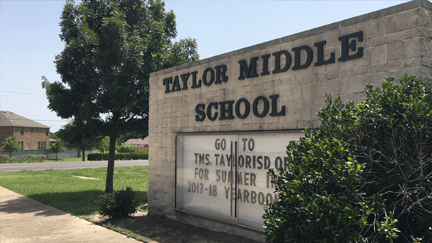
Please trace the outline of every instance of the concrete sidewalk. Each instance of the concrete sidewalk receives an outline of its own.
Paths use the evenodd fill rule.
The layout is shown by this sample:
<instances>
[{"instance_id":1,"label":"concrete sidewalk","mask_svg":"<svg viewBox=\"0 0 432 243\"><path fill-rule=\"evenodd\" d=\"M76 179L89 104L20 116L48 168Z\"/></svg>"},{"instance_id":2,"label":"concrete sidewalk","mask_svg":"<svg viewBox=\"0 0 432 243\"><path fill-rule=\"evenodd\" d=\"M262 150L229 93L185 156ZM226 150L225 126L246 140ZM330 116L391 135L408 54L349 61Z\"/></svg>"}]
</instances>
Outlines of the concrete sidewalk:
<instances>
[{"instance_id":1,"label":"concrete sidewalk","mask_svg":"<svg viewBox=\"0 0 432 243\"><path fill-rule=\"evenodd\" d=\"M25 243L29 242L36 243L53 243L76 242L107 243L136 243L137 241L120 234L71 215L57 209L28 198L4 188L0 186L0 243Z\"/></svg>"}]
</instances>

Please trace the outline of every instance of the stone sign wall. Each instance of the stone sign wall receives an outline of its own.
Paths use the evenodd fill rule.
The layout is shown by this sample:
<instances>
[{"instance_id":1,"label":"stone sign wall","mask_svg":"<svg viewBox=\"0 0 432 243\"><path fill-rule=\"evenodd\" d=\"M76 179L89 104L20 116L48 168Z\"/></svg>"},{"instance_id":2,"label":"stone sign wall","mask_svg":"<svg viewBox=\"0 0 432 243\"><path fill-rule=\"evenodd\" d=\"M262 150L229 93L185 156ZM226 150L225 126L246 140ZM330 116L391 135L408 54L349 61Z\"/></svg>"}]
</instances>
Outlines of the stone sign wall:
<instances>
[{"instance_id":1,"label":"stone sign wall","mask_svg":"<svg viewBox=\"0 0 432 243\"><path fill-rule=\"evenodd\" d=\"M306 127L319 127L319 121L315 115L325 104L325 93L330 94L334 97L340 96L343 101L360 102L365 96L365 85L372 84L379 87L385 78L391 76L398 78L407 73L429 79L432 75L431 49L432 27L432 4L427 1L414 1L396 6L228 53L218 56L152 73L150 77L150 152L149 212L153 214L163 214L171 218L220 231L233 233L259 240L264 240L261 215L264 211L263 203L276 199L265 172L268 168L282 167L288 171L290 167L283 164L284 148L290 140L297 140L301 135L301 130Z\"/></svg>"}]
</instances>

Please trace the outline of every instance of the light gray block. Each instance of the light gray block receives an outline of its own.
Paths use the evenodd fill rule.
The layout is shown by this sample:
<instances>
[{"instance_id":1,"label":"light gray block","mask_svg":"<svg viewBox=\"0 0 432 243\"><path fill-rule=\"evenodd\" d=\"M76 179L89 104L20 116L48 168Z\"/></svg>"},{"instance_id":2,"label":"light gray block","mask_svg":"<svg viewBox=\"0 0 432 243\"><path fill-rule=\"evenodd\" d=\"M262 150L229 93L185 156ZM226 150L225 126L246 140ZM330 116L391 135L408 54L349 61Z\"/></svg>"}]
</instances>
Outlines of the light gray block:
<instances>
[{"instance_id":1,"label":"light gray block","mask_svg":"<svg viewBox=\"0 0 432 243\"><path fill-rule=\"evenodd\" d=\"M163 214L171 218L219 231L228 232L263 241L264 234L237 226L228 225L216 220L175 211L176 137L180 132L204 134L218 132L293 130L308 127L319 127L320 122L316 115L325 105L325 93L331 94L334 99L339 96L345 101L361 102L365 97L366 84L371 84L379 88L386 77L394 76L398 79L407 72L428 79L432 74L432 4L427 1L411 1L406 3L324 26L210 58L160 71L150 75L150 117L149 121L150 151L149 213ZM198 71L197 81L202 80L204 70L209 67L214 68L219 65L225 65L228 82L206 86L202 82L200 88L192 89L192 76L188 81L188 89L175 92L165 93L164 78L178 76L185 73ZM242 98L248 99L251 107L249 116L245 119L220 120L210 121L207 116L201 122L196 120L196 108L198 104L205 104L205 114L209 104L234 100L233 112L235 116L235 102ZM262 118L254 117L252 110L253 102L259 96L263 96L270 101L269 95L279 95L277 109L285 108L285 115L280 117L272 117L268 115ZM342 50L341 36L353 34L360 31L363 33L363 42L353 37L347 42L356 44L356 50L349 50L349 55L353 55L363 48L363 57L341 62ZM280 51L288 51L291 64L286 72L274 73L276 60L273 54ZM239 60L246 60L248 68L253 57L258 57L256 64L257 77L252 77L239 80L241 74ZM292 49L301 46L309 46L312 51L312 60L309 67L293 71L297 57L302 65L307 61L306 51L302 50L299 58ZM318 52L314 44L325 40L323 60L327 60L334 54L335 62L316 67ZM268 75L261 75L265 70L263 55L268 55ZM212 111L212 115L222 112L220 106ZM286 64L285 58L280 59L280 68ZM258 106L258 111L262 112L264 107L261 101ZM208 72L207 81L212 76ZM244 113L243 105L240 112Z\"/></svg>"}]
</instances>

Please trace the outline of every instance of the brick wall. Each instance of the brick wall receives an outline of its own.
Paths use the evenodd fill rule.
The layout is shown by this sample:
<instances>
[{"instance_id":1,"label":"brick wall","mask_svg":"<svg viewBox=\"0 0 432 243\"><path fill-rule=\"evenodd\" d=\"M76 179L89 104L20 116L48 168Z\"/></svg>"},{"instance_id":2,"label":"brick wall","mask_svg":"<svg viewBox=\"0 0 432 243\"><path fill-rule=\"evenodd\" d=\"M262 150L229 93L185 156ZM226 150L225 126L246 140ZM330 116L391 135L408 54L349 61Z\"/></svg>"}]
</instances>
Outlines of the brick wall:
<instances>
[{"instance_id":1,"label":"brick wall","mask_svg":"<svg viewBox=\"0 0 432 243\"><path fill-rule=\"evenodd\" d=\"M289 36L203 60L150 74L150 106L149 123L150 151L149 158L150 176L148 196L150 213L161 214L176 219L226 232L231 232L256 239L263 240L261 236L218 222L189 215L185 216L175 211L175 180L176 134L182 132L210 132L286 130L320 126L316 114L325 104L325 94L329 93L334 97L340 96L343 101L360 102L365 96L365 86L370 83L379 88L385 78L391 76L398 78L407 73L426 79L432 77L432 3L425 1L413 1L403 4ZM196 104L205 104L206 108L212 102L219 102L244 98L252 103L257 96L268 97L275 94L279 95L277 111L285 106L287 115L259 118L251 114L245 119L210 120L196 121ZM178 77L180 89L183 87L182 74L198 72L196 81L203 79L202 75L208 67L215 69L218 65L226 65L228 81L201 87L195 89L191 88L192 74L189 78L188 88L175 91L167 93L163 80L172 76L174 82ZM341 54L341 41L337 38L362 31L363 41L356 39L356 49L351 51L351 55L363 47L363 57L345 61L337 61ZM313 61L309 67L301 70L292 70L295 60L293 48L307 45L313 49ZM273 74L275 63L273 54L282 50L288 51L292 56L290 69L285 72ZM257 56L257 77L239 80L239 61L246 60L248 64ZM314 44L326 40L323 60L328 60L332 51L335 55L335 62L327 65L313 66L317 61L317 50ZM264 76L260 74L266 70L262 56L269 55L268 69L271 73ZM306 63L306 52L301 52L300 63ZM262 105L257 108L262 112ZM280 63L281 68L286 64Z\"/></svg>"},{"instance_id":2,"label":"brick wall","mask_svg":"<svg viewBox=\"0 0 432 243\"><path fill-rule=\"evenodd\" d=\"M7 137L11 136L15 137L18 142L23 142L24 150L38 150L38 142L46 142L46 149L50 148L49 147L49 128L38 128L22 127L24 128L18 127L0 127L0 146L3 146ZM21 129L23 129L23 134L21 134ZM48 131L48 136L47 134Z\"/></svg>"},{"instance_id":3,"label":"brick wall","mask_svg":"<svg viewBox=\"0 0 432 243\"><path fill-rule=\"evenodd\" d=\"M140 152L149 153L149 147L147 146L145 147L134 147L134 151L136 152Z\"/></svg>"},{"instance_id":4,"label":"brick wall","mask_svg":"<svg viewBox=\"0 0 432 243\"><path fill-rule=\"evenodd\" d=\"M14 127L0 127L0 147L4 146L5 144L6 138L7 138L14 135Z\"/></svg>"}]
</instances>

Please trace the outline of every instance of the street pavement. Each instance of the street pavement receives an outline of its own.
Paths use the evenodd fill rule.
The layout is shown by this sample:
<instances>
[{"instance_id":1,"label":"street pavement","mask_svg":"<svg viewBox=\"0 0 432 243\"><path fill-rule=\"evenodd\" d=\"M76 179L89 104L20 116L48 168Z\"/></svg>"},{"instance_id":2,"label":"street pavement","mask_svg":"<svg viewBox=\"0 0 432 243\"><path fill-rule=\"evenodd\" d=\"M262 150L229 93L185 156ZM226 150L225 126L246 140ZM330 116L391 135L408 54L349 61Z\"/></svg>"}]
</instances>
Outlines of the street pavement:
<instances>
[{"instance_id":1,"label":"street pavement","mask_svg":"<svg viewBox=\"0 0 432 243\"><path fill-rule=\"evenodd\" d=\"M0 163L0 173L12 172L25 171L23 170L30 171L40 171L49 169L58 170L74 169L89 168L94 168L107 167L107 161L83 161L85 162L79 161L81 162L55 162L33 163ZM115 167L140 166L148 166L148 160L115 160Z\"/></svg>"},{"instance_id":2,"label":"street pavement","mask_svg":"<svg viewBox=\"0 0 432 243\"><path fill-rule=\"evenodd\" d=\"M137 241L121 234L93 224L85 220L76 217L57 209L28 198L4 188L0 186L0 243L53 243L78 242L101 243L136 243Z\"/></svg>"}]
</instances>

